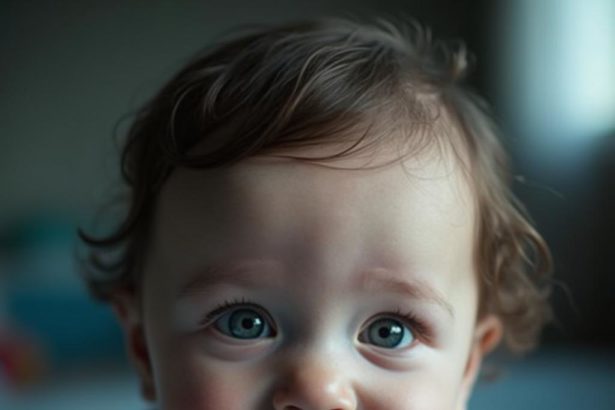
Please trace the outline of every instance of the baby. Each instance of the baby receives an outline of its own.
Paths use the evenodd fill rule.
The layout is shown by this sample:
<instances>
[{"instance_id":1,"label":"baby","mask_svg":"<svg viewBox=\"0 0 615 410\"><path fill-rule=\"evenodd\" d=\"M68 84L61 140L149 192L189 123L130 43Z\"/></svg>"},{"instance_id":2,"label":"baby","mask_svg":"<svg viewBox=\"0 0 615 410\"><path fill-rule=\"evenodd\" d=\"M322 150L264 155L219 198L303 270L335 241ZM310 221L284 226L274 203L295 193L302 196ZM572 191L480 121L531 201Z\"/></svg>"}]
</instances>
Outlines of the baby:
<instances>
[{"instance_id":1,"label":"baby","mask_svg":"<svg viewBox=\"0 0 615 410\"><path fill-rule=\"evenodd\" d=\"M80 232L91 251L86 280L95 296L112 304L124 330L129 354L138 370L143 395L161 409L230 410L465 409L485 355L503 340L511 350L521 352L533 347L549 313L546 287L540 285L550 266L548 247L526 219L523 209L510 191L506 158L484 102L460 83L467 71L468 57L463 47L449 51L416 24L382 21L364 24L336 18L246 31L195 57L139 112L127 138L122 157L122 171L130 193L127 214L115 232L103 239ZM107 256L121 250L117 261Z\"/></svg>"}]
</instances>

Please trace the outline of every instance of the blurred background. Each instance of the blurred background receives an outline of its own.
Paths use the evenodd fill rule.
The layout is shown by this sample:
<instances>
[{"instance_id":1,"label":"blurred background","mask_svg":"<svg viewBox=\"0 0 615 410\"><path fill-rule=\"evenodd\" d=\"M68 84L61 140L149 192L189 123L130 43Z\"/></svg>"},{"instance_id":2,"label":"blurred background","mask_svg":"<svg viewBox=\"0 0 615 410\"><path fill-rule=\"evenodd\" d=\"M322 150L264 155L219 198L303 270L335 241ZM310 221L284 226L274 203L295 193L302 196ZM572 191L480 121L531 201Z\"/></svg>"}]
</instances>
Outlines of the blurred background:
<instances>
[{"instance_id":1,"label":"blurred background","mask_svg":"<svg viewBox=\"0 0 615 410\"><path fill-rule=\"evenodd\" d=\"M141 409L136 379L128 368L119 331L108 308L90 300L77 275L74 259L77 226L91 226L105 200L116 192L118 181L118 150L112 136L119 118L140 106L192 53L232 27L245 23L277 22L322 15L388 16L411 15L430 26L439 39L463 39L478 58L478 65L469 82L491 102L504 129L515 170L525 181L514 186L550 245L555 259L555 276L559 283L553 295L557 321L545 331L543 346L527 358L507 364L498 382L480 384L471 403L471 409L615 409L615 0L420 1L416 0L242 1L37 1L0 1L0 409Z\"/></svg>"}]
</instances>

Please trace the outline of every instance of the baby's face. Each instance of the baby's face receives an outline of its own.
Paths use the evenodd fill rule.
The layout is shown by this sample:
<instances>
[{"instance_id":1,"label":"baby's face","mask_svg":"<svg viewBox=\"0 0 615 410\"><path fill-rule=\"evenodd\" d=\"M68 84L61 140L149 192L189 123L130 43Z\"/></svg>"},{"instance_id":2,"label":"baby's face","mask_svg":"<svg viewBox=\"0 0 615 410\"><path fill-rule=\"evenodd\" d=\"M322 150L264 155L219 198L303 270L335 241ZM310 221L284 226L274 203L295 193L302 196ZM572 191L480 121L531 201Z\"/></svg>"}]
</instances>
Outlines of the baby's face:
<instances>
[{"instance_id":1,"label":"baby's face","mask_svg":"<svg viewBox=\"0 0 615 410\"><path fill-rule=\"evenodd\" d=\"M377 170L338 170L296 161L258 157L223 170L176 170L163 187L156 212L142 290L142 311L134 329L143 329L144 345L136 355L146 387L163 409L220 410L274 409L317 409L328 410L367 409L463 409L482 355L484 332L476 322L478 291L473 256L475 236L475 206L471 191L454 162L439 158L406 160L406 171L399 163ZM345 166L343 159L329 165Z\"/></svg>"}]
</instances>

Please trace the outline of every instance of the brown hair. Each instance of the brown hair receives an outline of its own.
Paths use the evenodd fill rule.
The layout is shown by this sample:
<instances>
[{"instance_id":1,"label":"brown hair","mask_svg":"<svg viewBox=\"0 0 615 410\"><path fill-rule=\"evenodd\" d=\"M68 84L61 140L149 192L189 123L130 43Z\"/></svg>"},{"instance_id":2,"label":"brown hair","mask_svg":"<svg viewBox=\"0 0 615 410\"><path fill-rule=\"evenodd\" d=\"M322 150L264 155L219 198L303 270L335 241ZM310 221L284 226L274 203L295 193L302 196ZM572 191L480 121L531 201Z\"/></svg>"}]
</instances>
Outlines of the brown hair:
<instances>
[{"instance_id":1,"label":"brown hair","mask_svg":"<svg viewBox=\"0 0 615 410\"><path fill-rule=\"evenodd\" d=\"M452 49L432 40L429 31L412 22L398 23L382 20L367 24L339 19L324 19L289 25L252 29L199 54L165 85L157 95L139 111L128 133L122 156L122 174L130 193L127 213L115 231L103 239L79 232L91 250L83 272L92 293L101 300L109 300L118 289L137 292L141 274L140 263L147 246L148 231L159 189L175 167L213 168L227 166L249 156L282 149L315 146L348 140L350 147L318 160L336 159L393 141L392 132L372 132L390 130L406 130L402 143L418 148L441 142L444 137L453 146L452 137L445 132L435 132L435 126L446 116L460 135L469 158L468 171L477 195L478 219L475 255L481 285L480 314L492 312L502 319L506 343L514 352L532 348L549 314L547 277L552 263L546 243L530 224L523 208L510 190L511 179L505 153L498 139L498 133L485 102L461 83L468 71L470 57L462 44ZM108 254L120 250L119 257L109 261ZM192 151L198 143L198 155Z\"/></svg>"}]
</instances>

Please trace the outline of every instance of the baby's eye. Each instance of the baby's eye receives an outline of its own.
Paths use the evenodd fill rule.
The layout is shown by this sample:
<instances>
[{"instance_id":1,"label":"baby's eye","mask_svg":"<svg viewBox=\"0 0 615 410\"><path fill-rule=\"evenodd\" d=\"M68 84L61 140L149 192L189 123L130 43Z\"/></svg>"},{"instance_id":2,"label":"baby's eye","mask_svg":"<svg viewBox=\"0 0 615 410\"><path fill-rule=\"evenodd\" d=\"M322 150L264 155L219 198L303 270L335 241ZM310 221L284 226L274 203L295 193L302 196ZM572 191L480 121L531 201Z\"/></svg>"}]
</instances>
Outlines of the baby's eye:
<instances>
[{"instance_id":1,"label":"baby's eye","mask_svg":"<svg viewBox=\"0 0 615 410\"><path fill-rule=\"evenodd\" d=\"M415 335L402 321L386 317L375 320L364 329L359 336L359 341L375 345L375 346L390 349L396 349L406 347L412 344L415 339Z\"/></svg>"},{"instance_id":2,"label":"baby's eye","mask_svg":"<svg viewBox=\"0 0 615 410\"><path fill-rule=\"evenodd\" d=\"M266 317L255 309L247 307L243 307L230 310L222 314L214 323L214 327L222 333L228 336L239 339L254 339L268 337L273 337L274 333Z\"/></svg>"}]
</instances>

